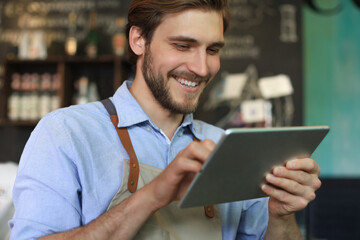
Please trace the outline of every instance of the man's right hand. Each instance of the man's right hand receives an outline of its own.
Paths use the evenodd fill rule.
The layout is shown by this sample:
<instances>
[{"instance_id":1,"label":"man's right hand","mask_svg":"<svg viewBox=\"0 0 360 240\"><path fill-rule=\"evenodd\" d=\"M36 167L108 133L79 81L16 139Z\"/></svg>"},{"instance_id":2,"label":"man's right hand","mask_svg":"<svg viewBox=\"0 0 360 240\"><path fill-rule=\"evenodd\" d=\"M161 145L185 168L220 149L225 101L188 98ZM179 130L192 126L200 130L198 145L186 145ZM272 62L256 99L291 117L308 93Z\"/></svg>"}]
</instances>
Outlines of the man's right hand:
<instances>
[{"instance_id":1,"label":"man's right hand","mask_svg":"<svg viewBox=\"0 0 360 240\"><path fill-rule=\"evenodd\" d=\"M153 201L154 207L157 209L164 207L175 200L180 200L185 193L196 174L201 168L203 164L208 158L217 145L211 140L208 139L200 142L195 141L189 144L186 148L179 152L173 161L166 167L164 171L145 187L149 191L150 197Z\"/></svg>"}]
</instances>

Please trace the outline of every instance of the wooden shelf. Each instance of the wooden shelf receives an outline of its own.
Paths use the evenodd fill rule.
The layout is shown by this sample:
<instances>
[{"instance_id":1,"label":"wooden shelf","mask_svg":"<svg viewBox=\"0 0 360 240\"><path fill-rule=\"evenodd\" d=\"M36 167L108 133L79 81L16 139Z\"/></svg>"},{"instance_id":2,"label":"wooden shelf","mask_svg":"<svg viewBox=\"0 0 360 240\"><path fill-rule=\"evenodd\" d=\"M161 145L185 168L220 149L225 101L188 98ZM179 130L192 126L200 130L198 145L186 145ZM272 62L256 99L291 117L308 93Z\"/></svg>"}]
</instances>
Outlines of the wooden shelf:
<instances>
[{"instance_id":1,"label":"wooden shelf","mask_svg":"<svg viewBox=\"0 0 360 240\"><path fill-rule=\"evenodd\" d=\"M88 63L94 62L92 63L110 62L120 61L119 62L125 61L125 58L121 57L117 57L112 55L102 55L96 58L90 58L82 56L64 57L62 60L66 62L71 62Z\"/></svg>"},{"instance_id":2,"label":"wooden shelf","mask_svg":"<svg viewBox=\"0 0 360 240\"><path fill-rule=\"evenodd\" d=\"M7 120L4 120L0 121L0 127L5 127L3 126L10 127L33 127L40 121L15 121Z\"/></svg>"},{"instance_id":3,"label":"wooden shelf","mask_svg":"<svg viewBox=\"0 0 360 240\"><path fill-rule=\"evenodd\" d=\"M32 64L53 63L57 63L62 61L65 62L78 62L82 63L89 62L111 62L115 61L126 62L126 57L120 57L112 55L101 55L95 58L91 58L84 56L49 56L48 58L44 59L36 59L32 60L26 59L18 59L20 58L10 59L6 60L6 63L10 63L14 64L18 63L19 64Z\"/></svg>"},{"instance_id":4,"label":"wooden shelf","mask_svg":"<svg viewBox=\"0 0 360 240\"><path fill-rule=\"evenodd\" d=\"M18 127L23 126L35 126L38 121L12 121L7 118L8 110L8 100L12 92L11 85L11 80L12 74L17 72L21 74L28 73L37 73L41 74L47 72L52 73L50 74L58 73L60 76L61 87L59 91L60 103L60 107L65 107L71 105L73 96L75 91L74 86L75 81L80 77L84 75L92 79L96 79L97 83L101 86L101 93L99 93L101 98L109 98L128 76L131 71L131 68L124 57L119 57L112 55L102 55L95 58L89 58L85 56L55 56L40 60L29 60L13 59L5 61L5 69L4 82L1 94L0 95L0 126L14 126Z\"/></svg>"}]
</instances>

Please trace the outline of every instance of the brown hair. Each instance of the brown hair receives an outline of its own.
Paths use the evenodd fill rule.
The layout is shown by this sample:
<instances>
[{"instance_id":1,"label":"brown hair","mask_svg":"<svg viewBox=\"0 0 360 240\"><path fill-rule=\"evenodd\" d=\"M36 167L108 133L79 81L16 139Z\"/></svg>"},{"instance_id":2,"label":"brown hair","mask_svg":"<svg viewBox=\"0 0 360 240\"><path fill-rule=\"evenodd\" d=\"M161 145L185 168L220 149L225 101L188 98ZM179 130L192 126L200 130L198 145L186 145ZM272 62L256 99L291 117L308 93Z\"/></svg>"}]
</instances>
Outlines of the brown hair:
<instances>
[{"instance_id":1,"label":"brown hair","mask_svg":"<svg viewBox=\"0 0 360 240\"><path fill-rule=\"evenodd\" d=\"M128 15L128 21L126 30L127 38L129 40L129 31L132 26L136 26L140 28L142 32L142 36L146 39L146 44L150 44L153 34L156 29L161 23L162 20L166 14L177 13L190 9L194 9L213 10L221 12L223 17L224 33L229 25L230 17L229 10L227 6L227 0L133 0L129 8ZM137 56L131 49L128 44L129 60L134 66L136 64Z\"/></svg>"}]
</instances>

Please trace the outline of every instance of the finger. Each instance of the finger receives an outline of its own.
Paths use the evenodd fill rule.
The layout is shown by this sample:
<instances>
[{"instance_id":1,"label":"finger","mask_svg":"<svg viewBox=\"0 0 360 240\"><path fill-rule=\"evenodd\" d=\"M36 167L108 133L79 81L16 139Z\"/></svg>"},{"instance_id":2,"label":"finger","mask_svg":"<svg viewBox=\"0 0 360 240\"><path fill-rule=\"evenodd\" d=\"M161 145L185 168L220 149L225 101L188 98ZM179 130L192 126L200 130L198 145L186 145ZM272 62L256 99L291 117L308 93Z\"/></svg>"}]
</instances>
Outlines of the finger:
<instances>
[{"instance_id":1,"label":"finger","mask_svg":"<svg viewBox=\"0 0 360 240\"><path fill-rule=\"evenodd\" d=\"M168 165L162 173L167 183L178 183L182 181L185 175L194 174L200 171L202 164L200 161L195 161L186 157L178 156L178 157Z\"/></svg>"},{"instance_id":2,"label":"finger","mask_svg":"<svg viewBox=\"0 0 360 240\"><path fill-rule=\"evenodd\" d=\"M303 185L305 185L313 187L314 189L318 189L321 185L321 181L319 179L317 174L311 174L307 172L305 172L301 170L288 170L287 168L283 167L276 167L273 169L273 173L276 177L280 177L290 179L295 181Z\"/></svg>"},{"instance_id":3,"label":"finger","mask_svg":"<svg viewBox=\"0 0 360 240\"><path fill-rule=\"evenodd\" d=\"M318 176L318 174L313 173L313 174L300 170L288 170L287 168L281 167L278 167L274 168L273 173L275 176L280 177L287 178L295 181L303 185L306 185L311 187L316 190L316 189L320 188L321 184L321 182Z\"/></svg>"},{"instance_id":4,"label":"finger","mask_svg":"<svg viewBox=\"0 0 360 240\"><path fill-rule=\"evenodd\" d=\"M266 194L271 198L273 198L280 202L284 203L284 208L286 208L288 212L292 212L297 211L301 209L303 209L308 205L309 201L301 197L294 195L291 194L281 189L278 189L267 184L263 184L261 187L262 191Z\"/></svg>"},{"instance_id":5,"label":"finger","mask_svg":"<svg viewBox=\"0 0 360 240\"><path fill-rule=\"evenodd\" d=\"M182 156L186 157L190 159L196 160L202 162L202 163L205 162L211 153L211 151L206 146L210 144L206 143L192 142L182 151Z\"/></svg>"},{"instance_id":6,"label":"finger","mask_svg":"<svg viewBox=\"0 0 360 240\"><path fill-rule=\"evenodd\" d=\"M293 195L299 196L311 201L315 199L315 193L314 189L310 186L302 185L297 182L286 178L282 178L274 176L275 175L268 173L265 178L267 182L279 189L281 189Z\"/></svg>"},{"instance_id":7,"label":"finger","mask_svg":"<svg viewBox=\"0 0 360 240\"><path fill-rule=\"evenodd\" d=\"M300 159L297 159L291 160L286 163L286 167L291 170L301 170L305 171L309 173L314 173L318 175L320 174L320 168L319 166L313 159L309 158L304 158Z\"/></svg>"},{"instance_id":8,"label":"finger","mask_svg":"<svg viewBox=\"0 0 360 240\"><path fill-rule=\"evenodd\" d=\"M176 166L174 167L175 173L180 174L182 175L190 172L197 173L201 168L203 164L202 163L198 161L193 161L195 160L184 157L181 157L177 160L179 161L174 161L174 162Z\"/></svg>"},{"instance_id":9,"label":"finger","mask_svg":"<svg viewBox=\"0 0 360 240\"><path fill-rule=\"evenodd\" d=\"M201 142L193 142L189 144L186 148L179 152L178 156L175 158L171 165L175 165L174 169L176 169L176 174L181 174L185 172L198 172L201 168L203 164L207 159L215 147L216 145L213 141L208 139Z\"/></svg>"},{"instance_id":10,"label":"finger","mask_svg":"<svg viewBox=\"0 0 360 240\"><path fill-rule=\"evenodd\" d=\"M215 142L211 141L213 140L207 139L205 140L201 142L200 142L202 146L203 146L209 150L210 152L214 151L214 150L216 146Z\"/></svg>"}]
</instances>

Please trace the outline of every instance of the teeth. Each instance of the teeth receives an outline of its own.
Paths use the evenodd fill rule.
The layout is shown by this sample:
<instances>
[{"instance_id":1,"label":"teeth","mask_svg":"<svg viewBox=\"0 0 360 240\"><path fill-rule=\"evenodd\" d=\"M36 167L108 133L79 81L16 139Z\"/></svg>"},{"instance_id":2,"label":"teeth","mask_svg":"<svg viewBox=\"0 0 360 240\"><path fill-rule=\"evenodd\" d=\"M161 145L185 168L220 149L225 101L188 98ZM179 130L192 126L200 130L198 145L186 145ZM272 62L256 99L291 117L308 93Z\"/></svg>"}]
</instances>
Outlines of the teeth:
<instances>
[{"instance_id":1,"label":"teeth","mask_svg":"<svg viewBox=\"0 0 360 240\"><path fill-rule=\"evenodd\" d=\"M200 83L198 82L194 82L182 79L183 78L176 78L175 76L175 79L183 85L189 87L195 87Z\"/></svg>"}]
</instances>

